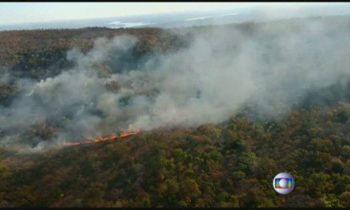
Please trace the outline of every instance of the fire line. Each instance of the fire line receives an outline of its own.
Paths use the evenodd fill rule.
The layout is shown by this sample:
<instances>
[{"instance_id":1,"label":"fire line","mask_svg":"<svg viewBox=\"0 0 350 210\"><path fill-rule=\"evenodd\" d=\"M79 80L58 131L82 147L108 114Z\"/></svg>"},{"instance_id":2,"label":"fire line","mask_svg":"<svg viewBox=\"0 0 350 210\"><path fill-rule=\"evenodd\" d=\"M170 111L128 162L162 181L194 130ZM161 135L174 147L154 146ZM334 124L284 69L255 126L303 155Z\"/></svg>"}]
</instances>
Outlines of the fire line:
<instances>
[{"instance_id":1,"label":"fire line","mask_svg":"<svg viewBox=\"0 0 350 210\"><path fill-rule=\"evenodd\" d=\"M133 135L139 134L140 133L140 129L136 129L138 130L126 131L124 131L119 134L113 134L109 136L103 137L98 137L94 139L90 140L86 140L77 142L66 142L62 145L66 147L71 146L89 144L99 143L102 142L113 141L118 139L127 138Z\"/></svg>"}]
</instances>

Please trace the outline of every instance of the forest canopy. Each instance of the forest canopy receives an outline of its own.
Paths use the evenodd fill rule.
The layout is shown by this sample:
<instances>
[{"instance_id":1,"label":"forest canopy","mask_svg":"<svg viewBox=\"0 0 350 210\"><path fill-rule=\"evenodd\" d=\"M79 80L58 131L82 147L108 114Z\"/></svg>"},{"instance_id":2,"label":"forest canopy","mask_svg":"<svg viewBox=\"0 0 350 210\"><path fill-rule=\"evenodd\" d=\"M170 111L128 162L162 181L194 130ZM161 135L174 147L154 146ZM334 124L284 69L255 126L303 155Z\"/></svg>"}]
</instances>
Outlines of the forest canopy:
<instances>
[{"instance_id":1,"label":"forest canopy","mask_svg":"<svg viewBox=\"0 0 350 210\"><path fill-rule=\"evenodd\" d=\"M212 207L350 207L350 82L348 52L349 16L314 19L293 19L262 23L249 23L168 30L152 28L127 29L90 28L65 30L0 31L0 179L0 207ZM78 140L87 136L99 137L126 127L130 124L137 126L143 131L128 138L110 142L64 147L60 143L65 140ZM273 177L284 170L292 174L296 182L295 190L286 196L277 195L272 186ZM282 45L286 39L291 43Z\"/></svg>"}]
</instances>

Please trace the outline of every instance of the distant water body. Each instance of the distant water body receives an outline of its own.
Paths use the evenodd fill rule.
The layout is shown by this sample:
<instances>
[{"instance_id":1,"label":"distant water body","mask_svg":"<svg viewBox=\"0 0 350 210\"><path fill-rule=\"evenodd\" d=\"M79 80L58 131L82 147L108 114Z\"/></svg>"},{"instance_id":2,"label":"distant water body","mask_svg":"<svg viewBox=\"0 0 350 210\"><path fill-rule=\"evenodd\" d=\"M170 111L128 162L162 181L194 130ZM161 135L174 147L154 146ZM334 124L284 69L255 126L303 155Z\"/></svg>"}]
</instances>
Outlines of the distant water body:
<instances>
[{"instance_id":1,"label":"distant water body","mask_svg":"<svg viewBox=\"0 0 350 210\"><path fill-rule=\"evenodd\" d=\"M102 18L94 19L74 20L56 21L36 23L30 23L11 25L0 25L0 31L9 30L20 30L43 29L69 29L91 27L123 28L157 27L160 28L183 27L188 27L202 25L211 25L235 23L254 21L259 22L274 19L280 19L298 17L323 16L344 15L350 15L350 4L344 4L340 5L332 4L325 4L316 8L311 6L302 10L289 10L285 8L261 9L252 7L248 9L231 9L211 11L170 13L166 14L154 14L120 17Z\"/></svg>"}]
</instances>

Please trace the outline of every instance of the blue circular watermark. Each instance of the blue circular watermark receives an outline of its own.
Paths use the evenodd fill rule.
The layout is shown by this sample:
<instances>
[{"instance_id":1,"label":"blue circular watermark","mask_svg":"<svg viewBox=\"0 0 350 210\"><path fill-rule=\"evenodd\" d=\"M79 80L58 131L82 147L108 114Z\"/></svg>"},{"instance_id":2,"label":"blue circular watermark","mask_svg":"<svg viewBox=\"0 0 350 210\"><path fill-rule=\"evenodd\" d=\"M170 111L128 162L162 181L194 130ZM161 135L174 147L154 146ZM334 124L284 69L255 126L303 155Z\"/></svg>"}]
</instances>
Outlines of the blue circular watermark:
<instances>
[{"instance_id":1,"label":"blue circular watermark","mask_svg":"<svg viewBox=\"0 0 350 210\"><path fill-rule=\"evenodd\" d=\"M288 194L294 190L295 184L294 178L290 174L286 172L283 172L276 175L273 180L273 187L274 189L277 193L285 195Z\"/></svg>"}]
</instances>

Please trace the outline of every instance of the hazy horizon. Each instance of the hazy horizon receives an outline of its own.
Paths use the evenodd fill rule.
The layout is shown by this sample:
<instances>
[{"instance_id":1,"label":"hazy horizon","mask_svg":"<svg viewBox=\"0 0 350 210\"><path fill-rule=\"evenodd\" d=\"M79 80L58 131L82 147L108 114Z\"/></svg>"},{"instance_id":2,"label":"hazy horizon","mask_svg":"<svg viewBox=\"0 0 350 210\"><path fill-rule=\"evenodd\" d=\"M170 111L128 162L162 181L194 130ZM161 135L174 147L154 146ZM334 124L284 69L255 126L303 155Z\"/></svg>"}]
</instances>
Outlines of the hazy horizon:
<instances>
[{"instance_id":1,"label":"hazy horizon","mask_svg":"<svg viewBox=\"0 0 350 210\"><path fill-rule=\"evenodd\" d=\"M141 2L133 3L36 3L0 3L0 30L19 30L65 28L104 27L116 28L145 27L161 27L188 26L221 22L230 23L251 20L262 20L266 17L273 18L304 17L306 16L350 14L350 4L344 3L247 3L236 2L224 3L196 3L192 2L188 3L156 3L154 2L146 3Z\"/></svg>"}]
</instances>

